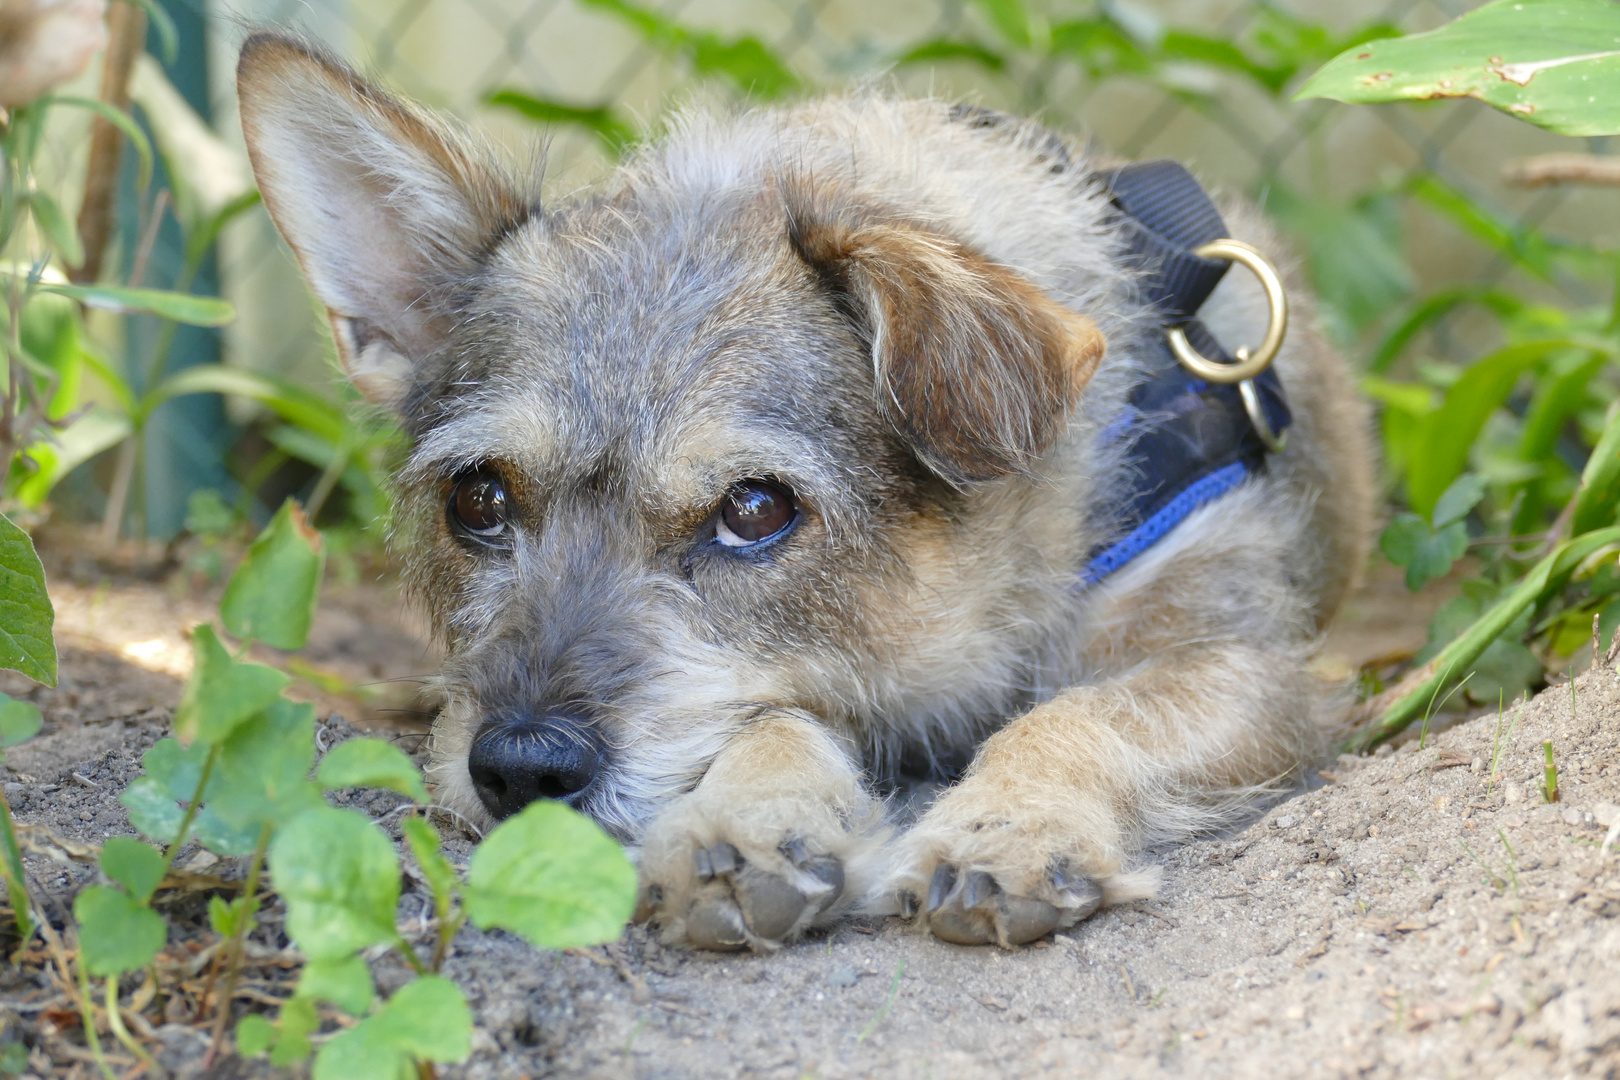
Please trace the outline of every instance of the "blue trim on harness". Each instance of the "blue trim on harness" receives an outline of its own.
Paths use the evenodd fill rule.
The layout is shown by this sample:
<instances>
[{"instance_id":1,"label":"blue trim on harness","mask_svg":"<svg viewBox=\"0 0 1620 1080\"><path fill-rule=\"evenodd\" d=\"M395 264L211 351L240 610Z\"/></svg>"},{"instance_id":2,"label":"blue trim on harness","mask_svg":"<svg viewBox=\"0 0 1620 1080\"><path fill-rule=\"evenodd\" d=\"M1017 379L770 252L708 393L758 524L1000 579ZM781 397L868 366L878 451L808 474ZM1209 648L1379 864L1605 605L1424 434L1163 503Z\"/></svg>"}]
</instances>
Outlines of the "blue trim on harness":
<instances>
[{"instance_id":1,"label":"blue trim on harness","mask_svg":"<svg viewBox=\"0 0 1620 1080\"><path fill-rule=\"evenodd\" d=\"M1102 581L1158 542L1195 510L1266 470L1268 450L1253 429L1236 386L1209 384L1182 369L1161 334L1150 334L1142 345L1142 380L1131 389L1124 409L1097 439L1101 447L1124 442L1121 484L1102 483L1103 496L1092 512L1092 527L1104 541L1091 551L1079 584L1086 587ZM1226 271L1227 263L1193 255L1197 246L1227 236L1227 229L1210 197L1187 171L1169 160L1128 165L1100 178L1113 202L1126 243L1122 263L1136 274L1141 298L1160 313L1162 327L1179 326L1200 354L1222 363L1233 361L1196 315ZM1253 381L1271 429L1281 434L1292 421L1276 368L1270 368Z\"/></svg>"},{"instance_id":2,"label":"blue trim on harness","mask_svg":"<svg viewBox=\"0 0 1620 1080\"><path fill-rule=\"evenodd\" d=\"M1155 544L1193 512L1243 483L1250 475L1249 467L1243 461L1237 461L1204 476L1182 490L1164 506L1125 537L1091 559L1083 575L1083 584L1095 584L1113 573Z\"/></svg>"}]
</instances>

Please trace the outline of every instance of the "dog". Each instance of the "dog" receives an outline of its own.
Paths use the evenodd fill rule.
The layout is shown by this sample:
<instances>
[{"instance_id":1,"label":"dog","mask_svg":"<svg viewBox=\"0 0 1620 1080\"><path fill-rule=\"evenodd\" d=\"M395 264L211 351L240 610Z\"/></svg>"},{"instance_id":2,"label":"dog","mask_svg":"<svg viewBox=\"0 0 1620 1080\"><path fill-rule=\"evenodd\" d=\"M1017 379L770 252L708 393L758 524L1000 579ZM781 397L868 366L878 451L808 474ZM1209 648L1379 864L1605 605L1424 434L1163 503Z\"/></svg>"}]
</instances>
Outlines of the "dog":
<instances>
[{"instance_id":1,"label":"dog","mask_svg":"<svg viewBox=\"0 0 1620 1080\"><path fill-rule=\"evenodd\" d=\"M386 93L297 39L259 32L243 45L238 74L243 129L265 204L330 318L340 364L365 398L395 415L409 437L392 528L410 594L424 605L446 648L430 770L438 800L484 828L538 799L564 800L633 847L642 881L638 912L670 941L713 950L769 950L854 913L900 913L951 943L1018 946L1154 889L1151 846L1233 823L1316 755L1333 698L1306 671L1318 639L1365 559L1372 514L1367 416L1342 363L1309 326L1308 299L1256 212L1230 200L1217 212L1179 166L1135 170L1094 158L1032 122L976 107L864 91L729 113L689 109L592 192L542 207L536 168L517 173L469 133ZM1283 262L1284 296L1267 301L1235 275L1190 301L1165 284L1172 261L1211 288L1227 261L1179 250L1178 213ZM1194 380L1165 359L1167 334L1216 364L1251 363L1246 344L1275 329L1291 296L1294 326L1268 369L1242 386ZM931 774L949 785L904 828L890 798L898 775Z\"/></svg>"}]
</instances>

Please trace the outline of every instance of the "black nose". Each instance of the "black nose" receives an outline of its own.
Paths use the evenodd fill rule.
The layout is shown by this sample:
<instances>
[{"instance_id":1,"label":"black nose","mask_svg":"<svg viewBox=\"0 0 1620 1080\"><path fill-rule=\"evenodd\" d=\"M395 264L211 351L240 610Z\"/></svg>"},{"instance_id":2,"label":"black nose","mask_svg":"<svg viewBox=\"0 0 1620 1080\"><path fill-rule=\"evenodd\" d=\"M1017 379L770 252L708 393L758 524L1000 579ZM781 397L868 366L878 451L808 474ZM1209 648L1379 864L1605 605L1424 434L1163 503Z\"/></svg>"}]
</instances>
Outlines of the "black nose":
<instances>
[{"instance_id":1,"label":"black nose","mask_svg":"<svg viewBox=\"0 0 1620 1080\"><path fill-rule=\"evenodd\" d=\"M600 744L588 724L567 715L553 714L543 716L504 716L486 721L476 733L468 761L469 775L482 802L493 816L504 819L538 799L552 799L577 804L600 770L602 755Z\"/></svg>"}]
</instances>

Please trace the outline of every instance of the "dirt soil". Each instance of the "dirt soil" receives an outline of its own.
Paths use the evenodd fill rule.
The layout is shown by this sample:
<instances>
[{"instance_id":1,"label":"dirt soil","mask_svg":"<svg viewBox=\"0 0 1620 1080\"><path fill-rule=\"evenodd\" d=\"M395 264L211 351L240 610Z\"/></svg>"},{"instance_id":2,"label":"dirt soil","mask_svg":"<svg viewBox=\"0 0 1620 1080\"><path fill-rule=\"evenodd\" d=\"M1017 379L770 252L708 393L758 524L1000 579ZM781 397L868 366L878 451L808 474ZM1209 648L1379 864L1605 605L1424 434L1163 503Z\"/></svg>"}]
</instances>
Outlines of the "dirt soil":
<instances>
[{"instance_id":1,"label":"dirt soil","mask_svg":"<svg viewBox=\"0 0 1620 1080\"><path fill-rule=\"evenodd\" d=\"M944 945L895 920L868 920L765 957L699 955L663 948L637 927L611 946L562 954L538 952L506 934L462 931L447 967L472 999L477 1024L472 1060L443 1074L473 1078L854 1077L1185 1076L1620 1076L1620 674L1602 665L1500 718L1489 713L1366 758L1340 758L1241 832L1160 852L1165 878L1160 899L1102 912L1073 930L1014 952ZM52 586L65 622L61 686L49 691L0 674L0 690L39 702L48 721L43 736L10 752L4 787L22 821L33 824L29 868L55 922L93 875L81 845L132 832L115 795L139 770L139 754L164 733L180 684L156 646L130 652L128 644L179 642L180 615L206 616L208 596L165 612L162 586L58 579ZM209 877L198 877L197 891L168 902L177 930L166 956L190 989L148 1006L136 1029L180 1076L197 1075L206 1035L190 1012L212 941L201 913ZM0 972L0 1024L29 1040L33 1075L95 1075L63 999L38 966ZM242 1002L264 1005L290 992L293 961L273 910L258 933ZM384 602L350 625L356 635L399 634L373 678L431 663L431 656ZM419 885L408 879L401 928L421 934L428 912ZM338 797L382 817L397 833L396 796L379 793ZM1543 741L1554 745L1562 800L1542 802ZM180 863L201 875L239 877L240 867L199 852ZM324 746L353 732L340 718L322 723ZM231 1060L210 1075L265 1074L264 1068ZM447 851L464 860L471 843L447 826ZM385 990L405 976L385 961L377 969ZM130 631L106 612L151 619ZM85 622L99 589L99 623Z\"/></svg>"}]
</instances>

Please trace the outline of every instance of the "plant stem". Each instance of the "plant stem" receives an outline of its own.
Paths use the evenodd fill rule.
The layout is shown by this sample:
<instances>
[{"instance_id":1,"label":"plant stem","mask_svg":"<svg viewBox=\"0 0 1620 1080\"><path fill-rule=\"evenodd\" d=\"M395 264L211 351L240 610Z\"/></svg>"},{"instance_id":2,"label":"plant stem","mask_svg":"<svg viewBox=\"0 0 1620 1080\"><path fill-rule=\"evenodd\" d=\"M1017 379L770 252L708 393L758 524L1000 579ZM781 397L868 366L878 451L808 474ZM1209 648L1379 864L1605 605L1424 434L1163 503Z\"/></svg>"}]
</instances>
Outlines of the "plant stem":
<instances>
[{"instance_id":1,"label":"plant stem","mask_svg":"<svg viewBox=\"0 0 1620 1080\"><path fill-rule=\"evenodd\" d=\"M209 754L204 763L196 790L185 811L175 836L164 855L164 876L168 873L178 852L187 838L187 834L202 803L207 786L220 751L217 743L210 748Z\"/></svg>"},{"instance_id":2,"label":"plant stem","mask_svg":"<svg viewBox=\"0 0 1620 1080\"><path fill-rule=\"evenodd\" d=\"M160 1069L148 1052L130 1035L125 1026L120 1011L117 976L108 976L106 983L106 1004L110 1029L120 1043L138 1059L153 1077L160 1075Z\"/></svg>"},{"instance_id":3,"label":"plant stem","mask_svg":"<svg viewBox=\"0 0 1620 1080\"><path fill-rule=\"evenodd\" d=\"M243 909L239 914L230 945L227 962L225 987L220 999L209 1049L201 1066L205 1072L211 1067L223 1043L225 1028L230 1016L231 1001L241 973L240 961L245 937L252 924L257 908L257 896L260 877L273 828L266 823L262 828L252 856L243 895Z\"/></svg>"},{"instance_id":4,"label":"plant stem","mask_svg":"<svg viewBox=\"0 0 1620 1080\"><path fill-rule=\"evenodd\" d=\"M436 974L440 972L450 944L465 921L465 914L459 914L453 919L446 919L447 912L439 915L439 934L431 961L431 971Z\"/></svg>"},{"instance_id":5,"label":"plant stem","mask_svg":"<svg viewBox=\"0 0 1620 1080\"><path fill-rule=\"evenodd\" d=\"M19 937L19 950L26 946L34 930L31 901L24 876L22 859L9 802L0 787L0 843L3 843L4 871L9 899L17 921Z\"/></svg>"},{"instance_id":6,"label":"plant stem","mask_svg":"<svg viewBox=\"0 0 1620 1080\"><path fill-rule=\"evenodd\" d=\"M77 223L85 254L84 263L70 274L75 283L94 283L100 276L105 250L114 230L123 133L107 121L97 116L92 123L83 202ZM110 41L105 55L99 98L113 108L127 112L129 107L128 86L135 62L143 49L146 33L146 12L136 3L113 4L107 14Z\"/></svg>"},{"instance_id":7,"label":"plant stem","mask_svg":"<svg viewBox=\"0 0 1620 1080\"><path fill-rule=\"evenodd\" d=\"M79 1006L87 1043L94 1059L106 1080L115 1080L114 1074L104 1056L96 1029L93 999L90 987L81 956L77 971L77 975L80 993L80 1002Z\"/></svg>"},{"instance_id":8,"label":"plant stem","mask_svg":"<svg viewBox=\"0 0 1620 1080\"><path fill-rule=\"evenodd\" d=\"M1551 803L1559 801L1560 795L1555 760L1551 741L1545 741L1544 745L1545 761L1544 786L1544 802Z\"/></svg>"}]
</instances>

